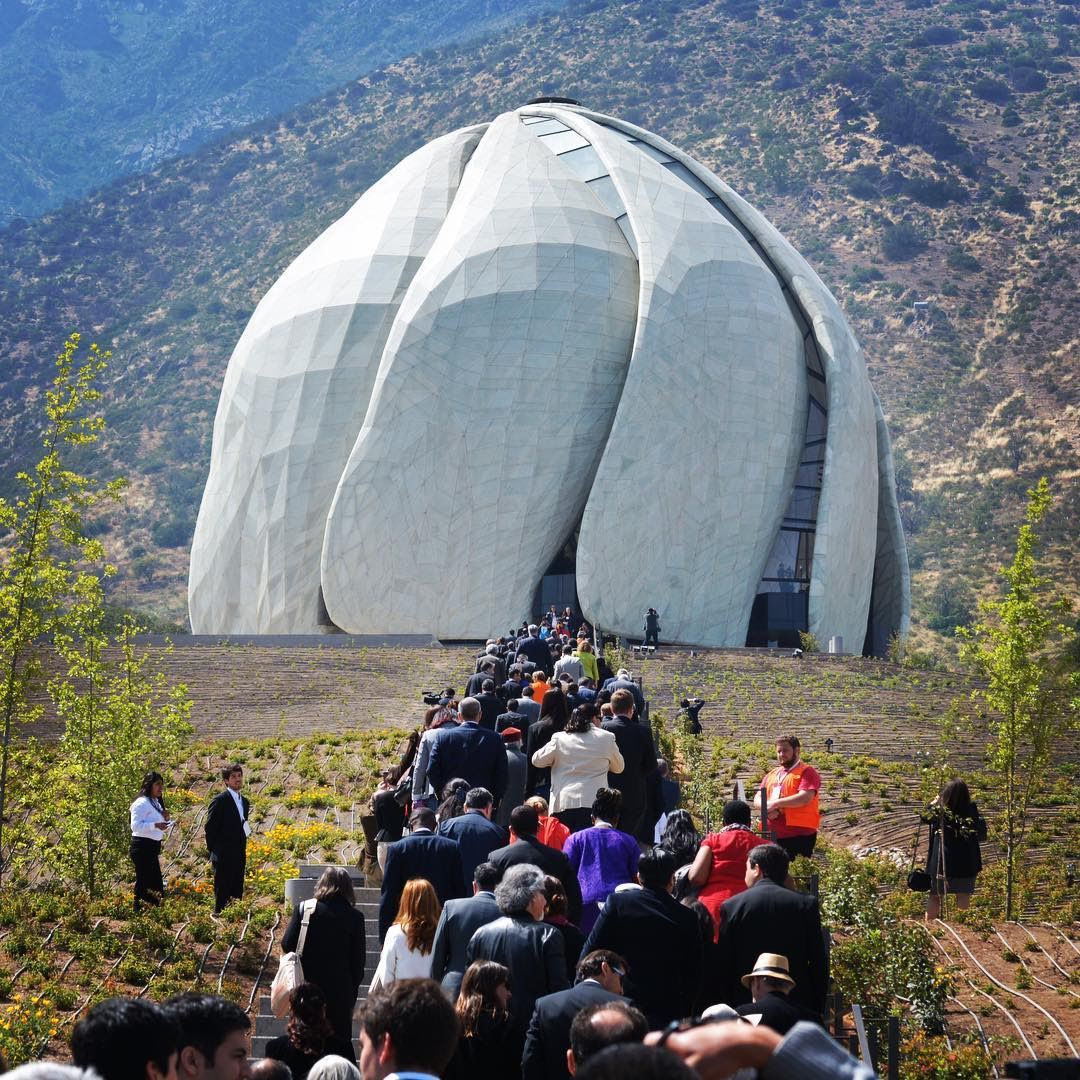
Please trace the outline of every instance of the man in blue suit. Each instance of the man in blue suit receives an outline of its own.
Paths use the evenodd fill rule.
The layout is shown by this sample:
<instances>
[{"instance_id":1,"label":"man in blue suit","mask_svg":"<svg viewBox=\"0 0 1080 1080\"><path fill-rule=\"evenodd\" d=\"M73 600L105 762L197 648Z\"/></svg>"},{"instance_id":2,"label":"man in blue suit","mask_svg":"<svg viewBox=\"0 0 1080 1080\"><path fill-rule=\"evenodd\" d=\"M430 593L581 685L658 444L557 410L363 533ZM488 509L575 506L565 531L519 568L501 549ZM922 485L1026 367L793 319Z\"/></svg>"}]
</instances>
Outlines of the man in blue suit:
<instances>
[{"instance_id":1,"label":"man in blue suit","mask_svg":"<svg viewBox=\"0 0 1080 1080\"><path fill-rule=\"evenodd\" d=\"M456 841L434 834L437 823L434 812L424 806L413 810L409 820L411 833L388 846L379 907L379 936L381 941L396 917L405 884L413 878L423 878L431 882L441 904L466 895L462 874L460 849Z\"/></svg>"},{"instance_id":2,"label":"man in blue suit","mask_svg":"<svg viewBox=\"0 0 1080 1080\"><path fill-rule=\"evenodd\" d=\"M460 725L456 728L443 730L433 742L428 762L427 777L437 794L441 794L444 784L458 777L465 779L471 788L484 787L493 795L496 806L504 793L507 783L507 763L502 737L493 730L480 726L481 706L475 698L464 698L459 705Z\"/></svg>"},{"instance_id":3,"label":"man in blue suit","mask_svg":"<svg viewBox=\"0 0 1080 1080\"><path fill-rule=\"evenodd\" d=\"M480 786L469 790L465 797L465 814L442 822L438 828L438 835L448 837L459 844L464 882L472 882L475 869L480 863L485 862L492 851L506 845L509 840L508 832L491 820L494 805L492 793Z\"/></svg>"},{"instance_id":4,"label":"man in blue suit","mask_svg":"<svg viewBox=\"0 0 1080 1080\"><path fill-rule=\"evenodd\" d=\"M546 642L539 637L539 631L537 625L531 623L528 628L527 636L519 640L515 659L524 658L543 670L550 676L554 666L550 650Z\"/></svg>"}]
</instances>

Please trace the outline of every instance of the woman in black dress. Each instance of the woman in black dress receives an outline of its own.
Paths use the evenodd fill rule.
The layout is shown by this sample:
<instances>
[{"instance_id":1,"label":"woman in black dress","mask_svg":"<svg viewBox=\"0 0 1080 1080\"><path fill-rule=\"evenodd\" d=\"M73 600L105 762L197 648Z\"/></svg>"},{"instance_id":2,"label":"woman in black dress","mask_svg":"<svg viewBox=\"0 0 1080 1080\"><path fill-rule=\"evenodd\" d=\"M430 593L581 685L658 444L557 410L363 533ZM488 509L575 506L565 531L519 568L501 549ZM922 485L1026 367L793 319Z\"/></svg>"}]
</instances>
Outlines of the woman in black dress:
<instances>
[{"instance_id":1,"label":"woman in black dress","mask_svg":"<svg viewBox=\"0 0 1080 1080\"><path fill-rule=\"evenodd\" d=\"M327 1015L338 1040L349 1044L350 1052L344 1055L353 1060L351 1048L352 1018L359 988L364 978L366 954L365 918L355 905L355 896L350 876L343 867L328 867L319 880L314 893L316 905L311 917L301 960L305 980L319 988L325 997ZM302 905L297 905L282 940L282 952L296 951L302 922Z\"/></svg>"},{"instance_id":2,"label":"woman in black dress","mask_svg":"<svg viewBox=\"0 0 1080 1080\"><path fill-rule=\"evenodd\" d=\"M930 827L927 872L932 880L927 902L927 919L940 918L943 894L953 896L959 909L967 909L975 886L975 880L982 867L980 841L987 839L987 826L971 797L966 782L955 779L947 784L922 818Z\"/></svg>"},{"instance_id":3,"label":"woman in black dress","mask_svg":"<svg viewBox=\"0 0 1080 1080\"><path fill-rule=\"evenodd\" d=\"M282 1062L289 1066L294 1080L305 1080L311 1067L325 1056L334 1055L354 1061L354 1053L351 1041L346 1042L337 1037L327 1016L325 996L318 986L304 981L290 993L290 1011L287 1026L287 1034L275 1037L266 1044L265 1056Z\"/></svg>"},{"instance_id":4,"label":"woman in black dress","mask_svg":"<svg viewBox=\"0 0 1080 1080\"><path fill-rule=\"evenodd\" d=\"M515 1080L520 1077L521 1045L512 1028L507 1008L510 995L510 972L504 965L491 961L474 961L465 971L459 996L455 1006L461 1025L461 1033L456 1054L446 1072L447 1080L478 1080L489 1077L501 1080Z\"/></svg>"}]
</instances>

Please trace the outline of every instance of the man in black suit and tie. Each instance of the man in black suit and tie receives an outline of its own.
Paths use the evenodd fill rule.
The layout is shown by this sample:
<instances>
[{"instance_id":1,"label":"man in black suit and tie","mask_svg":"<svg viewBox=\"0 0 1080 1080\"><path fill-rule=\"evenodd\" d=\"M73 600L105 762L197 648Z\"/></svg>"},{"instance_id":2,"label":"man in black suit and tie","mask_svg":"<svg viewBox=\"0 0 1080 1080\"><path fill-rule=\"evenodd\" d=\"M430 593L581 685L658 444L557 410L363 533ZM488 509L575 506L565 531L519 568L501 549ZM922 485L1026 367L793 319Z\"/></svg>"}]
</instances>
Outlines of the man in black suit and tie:
<instances>
[{"instance_id":1,"label":"man in black suit and tie","mask_svg":"<svg viewBox=\"0 0 1080 1080\"><path fill-rule=\"evenodd\" d=\"M616 953L600 949L586 955L578 964L576 985L569 989L541 997L536 1003L528 1029L522 1062L522 1080L568 1080L567 1053L570 1047L570 1030L574 1019L580 1011L588 1006L616 1001L629 1001L622 994L622 981L627 968L626 961Z\"/></svg>"},{"instance_id":2,"label":"man in black suit and tie","mask_svg":"<svg viewBox=\"0 0 1080 1080\"><path fill-rule=\"evenodd\" d=\"M828 983L828 956L816 897L783 887L788 873L789 857L778 844L763 844L751 849L747 858L746 891L730 898L722 905L716 960L718 969L726 974L728 981L724 1002L736 1008L752 998L739 976L752 970L760 954L767 952L786 956L794 985L789 999L820 1016L825 1006Z\"/></svg>"},{"instance_id":3,"label":"man in black suit and tie","mask_svg":"<svg viewBox=\"0 0 1080 1080\"><path fill-rule=\"evenodd\" d=\"M507 786L507 761L502 738L494 730L494 719L490 730L480 725L481 707L476 698L464 698L459 705L460 726L442 729L432 745L427 766L427 778L439 795L447 782L458 777L465 779L471 788L483 787L491 792L497 805Z\"/></svg>"},{"instance_id":4,"label":"man in black suit and tie","mask_svg":"<svg viewBox=\"0 0 1080 1080\"><path fill-rule=\"evenodd\" d=\"M568 857L561 852L540 842L537 838L539 818L536 810L529 806L518 806L512 812L510 818L511 829L517 838L515 842L491 852L488 860L496 866L502 876L509 867L526 863L539 867L544 873L559 878L567 895L569 920L576 925L580 921L582 904L580 885L575 871Z\"/></svg>"},{"instance_id":5,"label":"man in black suit and tie","mask_svg":"<svg viewBox=\"0 0 1080 1080\"><path fill-rule=\"evenodd\" d=\"M423 878L431 883L441 904L466 895L463 878L459 845L453 840L435 834L437 822L434 812L425 807L415 808L409 818L410 834L388 846L379 907L379 936L381 941L396 917L404 886L410 879Z\"/></svg>"},{"instance_id":6,"label":"man in black suit and tie","mask_svg":"<svg viewBox=\"0 0 1080 1080\"><path fill-rule=\"evenodd\" d=\"M248 821L250 805L248 800L240 794L243 783L243 770L241 765L234 763L225 767L221 773L227 787L211 801L205 824L205 839L214 871L215 913L219 913L233 899L240 899L243 894L247 838L252 834Z\"/></svg>"},{"instance_id":7,"label":"man in black suit and tie","mask_svg":"<svg viewBox=\"0 0 1080 1080\"><path fill-rule=\"evenodd\" d=\"M653 840L653 822L648 820L649 791L653 775L657 769L657 758L651 729L634 717L635 707L633 695L626 689L618 689L612 694L611 701L614 716L603 722L602 728L614 734L618 748L624 760L624 771L618 774L608 774L608 785L621 791L623 799L619 828L646 844Z\"/></svg>"},{"instance_id":8,"label":"man in black suit and tie","mask_svg":"<svg viewBox=\"0 0 1080 1080\"><path fill-rule=\"evenodd\" d=\"M473 880L473 897L448 901L443 907L432 946L432 978L440 982L452 1002L456 1000L467 964L466 951L473 934L478 928L501 917L502 913L495 900L494 890L500 878L500 872L490 862L482 862L475 869Z\"/></svg>"},{"instance_id":9,"label":"man in black suit and tie","mask_svg":"<svg viewBox=\"0 0 1080 1080\"><path fill-rule=\"evenodd\" d=\"M648 1018L652 1028L661 1028L672 1020L692 1015L702 979L703 961L703 942L697 914L674 899L671 893L674 883L675 857L664 848L655 847L641 855L638 865L638 879L643 888L615 892L608 897L583 949L586 955L595 949L607 949L626 957L629 968L624 984L627 993Z\"/></svg>"}]
</instances>

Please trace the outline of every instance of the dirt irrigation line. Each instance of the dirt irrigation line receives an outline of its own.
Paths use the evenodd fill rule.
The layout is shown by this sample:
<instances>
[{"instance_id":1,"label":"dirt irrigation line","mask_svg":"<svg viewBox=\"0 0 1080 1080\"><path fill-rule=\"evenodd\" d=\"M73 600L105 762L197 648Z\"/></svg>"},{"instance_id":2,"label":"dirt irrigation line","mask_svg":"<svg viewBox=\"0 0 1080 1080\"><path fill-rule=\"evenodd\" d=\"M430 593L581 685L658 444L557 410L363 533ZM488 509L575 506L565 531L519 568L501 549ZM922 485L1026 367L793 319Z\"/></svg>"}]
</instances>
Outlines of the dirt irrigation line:
<instances>
[{"instance_id":1,"label":"dirt irrigation line","mask_svg":"<svg viewBox=\"0 0 1080 1080\"><path fill-rule=\"evenodd\" d=\"M1053 1015L1035 1001L1017 989L1008 987L991 974L977 959L957 933L946 923L939 919L934 920L945 929L956 941L972 961L986 977L992 983L1008 994L1021 998L1044 1016L1059 1032L1073 1057L1077 1056L1076 1048L1066 1032Z\"/></svg>"},{"instance_id":2,"label":"dirt irrigation line","mask_svg":"<svg viewBox=\"0 0 1080 1080\"><path fill-rule=\"evenodd\" d=\"M158 975L165 964L175 953L180 937L189 924L186 920L179 928L174 936L172 946L158 962L151 974L146 983L135 996L140 999L148 992L150 985L154 978Z\"/></svg>"},{"instance_id":3,"label":"dirt irrigation line","mask_svg":"<svg viewBox=\"0 0 1080 1080\"><path fill-rule=\"evenodd\" d=\"M254 981L246 1011L250 1012L253 1007L261 980L269 961L270 956L273 950L275 939L275 934L281 920L281 914L280 910L275 913L275 920L269 931L269 942L259 970Z\"/></svg>"},{"instance_id":4,"label":"dirt irrigation line","mask_svg":"<svg viewBox=\"0 0 1080 1080\"><path fill-rule=\"evenodd\" d=\"M1050 923L1042 922L1040 925L1056 932L1069 947L1080 956L1080 950L1072 940L1059 928Z\"/></svg>"},{"instance_id":5,"label":"dirt irrigation line","mask_svg":"<svg viewBox=\"0 0 1080 1080\"><path fill-rule=\"evenodd\" d=\"M991 1067L995 1078L1000 1076L990 1045L978 1015L971 1009L956 997L949 995L948 1000L953 1002L970 1015L973 1020L981 1041L990 1061ZM950 1041L950 1049L952 1048Z\"/></svg>"},{"instance_id":6,"label":"dirt irrigation line","mask_svg":"<svg viewBox=\"0 0 1080 1080\"><path fill-rule=\"evenodd\" d=\"M1060 988L1034 974L1030 967L1018 952L1014 950L1011 944L996 928L993 932L1005 946L1007 950L1016 954L1019 964L1028 974L1033 981L1056 993L1063 993L1076 999L1080 996L1065 988ZM1029 932L1031 939L1056 968L1057 966L1054 961Z\"/></svg>"},{"instance_id":7,"label":"dirt irrigation line","mask_svg":"<svg viewBox=\"0 0 1080 1080\"><path fill-rule=\"evenodd\" d=\"M223 984L223 980L228 963L237 945L241 944L245 937L251 922L251 914L249 913L239 936L237 940L231 944L222 962L217 984L217 992L221 995Z\"/></svg>"},{"instance_id":8,"label":"dirt irrigation line","mask_svg":"<svg viewBox=\"0 0 1080 1080\"><path fill-rule=\"evenodd\" d=\"M40 948L44 950L48 946L60 925L59 921L41 941ZM11 977L12 985L18 977L25 972L30 965L32 956L19 968L15 972Z\"/></svg>"},{"instance_id":9,"label":"dirt irrigation line","mask_svg":"<svg viewBox=\"0 0 1080 1080\"><path fill-rule=\"evenodd\" d=\"M1047 958L1056 970L1058 970L1067 981L1071 980L1072 976L1062 968L1032 933L1028 927L1018 921L1016 925L1038 946L1040 950Z\"/></svg>"},{"instance_id":10,"label":"dirt irrigation line","mask_svg":"<svg viewBox=\"0 0 1080 1080\"><path fill-rule=\"evenodd\" d=\"M989 1002L1006 1016L1016 1030L1021 1040L1034 1060L1039 1059L1032 1045L1014 1014L1003 1004L991 995L980 989L966 974L962 976L968 985L971 991L985 997ZM955 961L941 942L931 934L927 928L923 927L928 936L933 943L942 953L950 965L958 967Z\"/></svg>"}]
</instances>

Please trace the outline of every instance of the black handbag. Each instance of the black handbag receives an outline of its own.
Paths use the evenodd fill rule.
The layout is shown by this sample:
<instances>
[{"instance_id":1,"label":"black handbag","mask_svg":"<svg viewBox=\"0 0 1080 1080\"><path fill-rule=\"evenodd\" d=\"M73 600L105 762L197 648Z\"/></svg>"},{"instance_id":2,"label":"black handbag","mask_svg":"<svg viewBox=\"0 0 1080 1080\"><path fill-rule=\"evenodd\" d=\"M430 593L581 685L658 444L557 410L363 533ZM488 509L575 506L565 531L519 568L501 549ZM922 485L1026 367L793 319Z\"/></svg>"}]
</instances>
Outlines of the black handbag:
<instances>
[{"instance_id":1,"label":"black handbag","mask_svg":"<svg viewBox=\"0 0 1080 1080\"><path fill-rule=\"evenodd\" d=\"M920 820L915 836L911 859L911 864L907 877L907 887L912 891L923 893L929 893L932 883L932 877L927 871L915 868L915 864L922 821Z\"/></svg>"}]
</instances>

